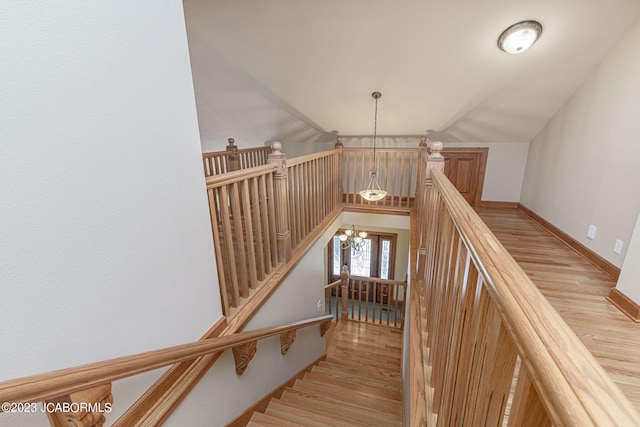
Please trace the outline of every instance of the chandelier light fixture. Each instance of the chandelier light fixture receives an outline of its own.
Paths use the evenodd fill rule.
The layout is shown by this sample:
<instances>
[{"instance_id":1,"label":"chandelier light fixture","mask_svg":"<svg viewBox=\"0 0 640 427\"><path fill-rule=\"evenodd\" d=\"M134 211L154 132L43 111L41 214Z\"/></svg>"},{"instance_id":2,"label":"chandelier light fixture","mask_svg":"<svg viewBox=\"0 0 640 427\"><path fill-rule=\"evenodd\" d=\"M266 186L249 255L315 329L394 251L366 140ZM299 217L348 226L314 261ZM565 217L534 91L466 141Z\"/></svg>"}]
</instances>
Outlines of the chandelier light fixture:
<instances>
[{"instance_id":1,"label":"chandelier light fixture","mask_svg":"<svg viewBox=\"0 0 640 427\"><path fill-rule=\"evenodd\" d=\"M365 200L372 201L378 201L382 199L386 196L387 192L381 189L377 179L376 160L376 147L377 125L377 113L378 99L382 96L380 92L373 92L372 96L375 100L374 130L373 139L373 162L371 172L371 177L368 185L366 189L359 192L359 193Z\"/></svg>"},{"instance_id":2,"label":"chandelier light fixture","mask_svg":"<svg viewBox=\"0 0 640 427\"><path fill-rule=\"evenodd\" d=\"M346 249L350 247L355 251L359 251L364 244L364 240L367 236L366 232L358 230L354 224L351 229L344 230L343 234L339 235L339 238L341 242L341 248Z\"/></svg>"},{"instance_id":3,"label":"chandelier light fixture","mask_svg":"<svg viewBox=\"0 0 640 427\"><path fill-rule=\"evenodd\" d=\"M498 47L502 50L510 54L519 54L524 52L534 44L540 36L542 32L542 26L539 22L532 20L525 20L512 25L502 32L497 41Z\"/></svg>"}]
</instances>

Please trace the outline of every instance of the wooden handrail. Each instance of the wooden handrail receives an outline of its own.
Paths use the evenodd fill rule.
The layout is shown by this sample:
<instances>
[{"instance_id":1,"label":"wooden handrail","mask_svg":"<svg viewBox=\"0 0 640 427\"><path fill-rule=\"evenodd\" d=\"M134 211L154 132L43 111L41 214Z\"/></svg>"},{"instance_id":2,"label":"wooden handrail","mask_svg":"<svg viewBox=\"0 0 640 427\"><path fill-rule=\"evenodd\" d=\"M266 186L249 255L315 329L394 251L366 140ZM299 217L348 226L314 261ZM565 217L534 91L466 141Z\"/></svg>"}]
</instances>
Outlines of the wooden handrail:
<instances>
[{"instance_id":1,"label":"wooden handrail","mask_svg":"<svg viewBox=\"0 0 640 427\"><path fill-rule=\"evenodd\" d=\"M323 316L234 334L166 348L79 366L31 376L7 381L0 382L0 402L36 402L50 399L152 370L209 354L216 353L262 339L305 327L323 323L330 322L333 316Z\"/></svg>"},{"instance_id":2,"label":"wooden handrail","mask_svg":"<svg viewBox=\"0 0 640 427\"><path fill-rule=\"evenodd\" d=\"M341 279L339 279L325 286L324 287L325 290L331 288L332 288L341 284Z\"/></svg>"},{"instance_id":3,"label":"wooden handrail","mask_svg":"<svg viewBox=\"0 0 640 427\"><path fill-rule=\"evenodd\" d=\"M569 426L608 425L640 425L640 417L628 400L582 343L489 229L440 170L432 170L433 182L443 201L445 207L470 254L503 321L518 349L523 363L553 424Z\"/></svg>"},{"instance_id":4,"label":"wooden handrail","mask_svg":"<svg viewBox=\"0 0 640 427\"><path fill-rule=\"evenodd\" d=\"M287 167L296 165L325 157L329 157L340 150L335 149L331 149L333 150L328 150L320 152L297 157L291 159L287 159Z\"/></svg>"},{"instance_id":5,"label":"wooden handrail","mask_svg":"<svg viewBox=\"0 0 640 427\"><path fill-rule=\"evenodd\" d=\"M267 174L275 171L278 167L274 164L267 164L251 168L234 171L219 175L214 175L206 178L206 182L207 188L213 188L238 182L251 178Z\"/></svg>"},{"instance_id":6,"label":"wooden handrail","mask_svg":"<svg viewBox=\"0 0 640 427\"><path fill-rule=\"evenodd\" d=\"M385 279L374 277L370 277L353 275L349 275L349 279L358 280L364 280L373 282L374 281L378 283L391 285L396 284L401 285L405 283L405 281L401 280L395 280Z\"/></svg>"}]
</instances>

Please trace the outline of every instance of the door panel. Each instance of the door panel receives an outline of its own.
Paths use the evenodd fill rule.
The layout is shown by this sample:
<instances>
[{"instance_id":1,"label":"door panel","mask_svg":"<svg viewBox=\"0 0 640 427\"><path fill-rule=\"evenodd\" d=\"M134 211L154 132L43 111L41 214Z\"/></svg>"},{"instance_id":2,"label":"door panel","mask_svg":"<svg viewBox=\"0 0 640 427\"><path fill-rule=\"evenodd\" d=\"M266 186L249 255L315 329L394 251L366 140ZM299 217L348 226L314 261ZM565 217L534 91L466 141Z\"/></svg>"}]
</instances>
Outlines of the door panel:
<instances>
[{"instance_id":1,"label":"door panel","mask_svg":"<svg viewBox=\"0 0 640 427\"><path fill-rule=\"evenodd\" d=\"M445 174L471 206L475 206L479 204L482 198L482 190L486 166L486 161L488 154L488 148L445 148L442 153L445 159Z\"/></svg>"}]
</instances>

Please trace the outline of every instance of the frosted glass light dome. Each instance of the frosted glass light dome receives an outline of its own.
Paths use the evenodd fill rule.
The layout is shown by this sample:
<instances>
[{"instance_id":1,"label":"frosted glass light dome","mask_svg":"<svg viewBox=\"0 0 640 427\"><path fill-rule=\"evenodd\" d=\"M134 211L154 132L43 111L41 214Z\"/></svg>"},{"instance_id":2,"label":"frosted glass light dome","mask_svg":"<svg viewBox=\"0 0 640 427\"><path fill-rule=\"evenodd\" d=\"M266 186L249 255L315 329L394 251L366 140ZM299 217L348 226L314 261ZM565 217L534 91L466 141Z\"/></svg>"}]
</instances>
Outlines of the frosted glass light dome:
<instances>
[{"instance_id":1,"label":"frosted glass light dome","mask_svg":"<svg viewBox=\"0 0 640 427\"><path fill-rule=\"evenodd\" d=\"M542 32L542 27L540 23L532 20L528 20L517 23L507 28L499 37L497 44L500 49L510 54L519 54L524 52L534 44L540 36Z\"/></svg>"}]
</instances>

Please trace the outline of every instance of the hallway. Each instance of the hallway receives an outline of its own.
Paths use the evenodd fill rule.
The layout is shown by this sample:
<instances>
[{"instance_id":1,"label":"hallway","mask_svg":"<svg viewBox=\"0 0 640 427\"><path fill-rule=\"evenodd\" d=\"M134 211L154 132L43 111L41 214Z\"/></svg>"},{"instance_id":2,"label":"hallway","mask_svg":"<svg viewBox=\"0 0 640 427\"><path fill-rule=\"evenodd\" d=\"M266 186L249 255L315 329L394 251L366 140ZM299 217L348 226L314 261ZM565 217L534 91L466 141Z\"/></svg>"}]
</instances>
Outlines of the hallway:
<instances>
[{"instance_id":1,"label":"hallway","mask_svg":"<svg viewBox=\"0 0 640 427\"><path fill-rule=\"evenodd\" d=\"M608 276L530 219L517 209L499 209L477 208L477 212L519 264L612 378L633 404L640 412L640 325L631 320L605 299L609 291L616 284Z\"/></svg>"}]
</instances>

